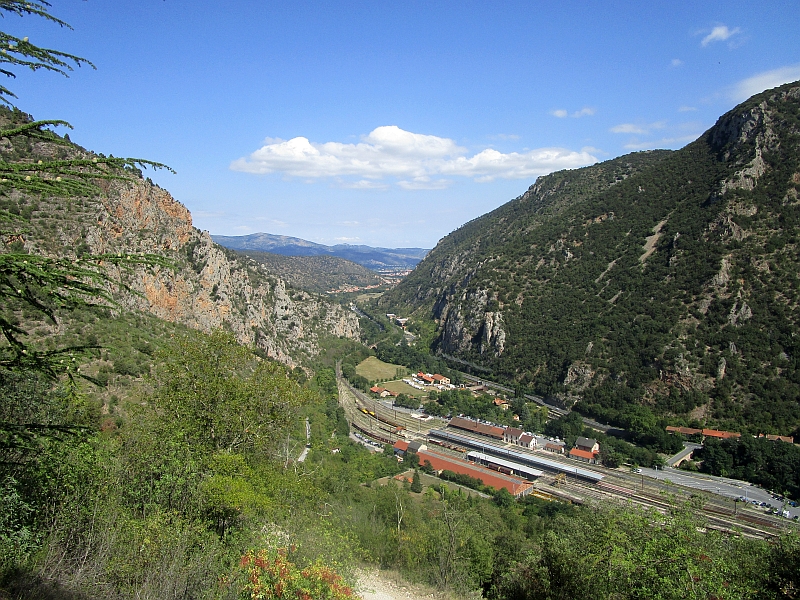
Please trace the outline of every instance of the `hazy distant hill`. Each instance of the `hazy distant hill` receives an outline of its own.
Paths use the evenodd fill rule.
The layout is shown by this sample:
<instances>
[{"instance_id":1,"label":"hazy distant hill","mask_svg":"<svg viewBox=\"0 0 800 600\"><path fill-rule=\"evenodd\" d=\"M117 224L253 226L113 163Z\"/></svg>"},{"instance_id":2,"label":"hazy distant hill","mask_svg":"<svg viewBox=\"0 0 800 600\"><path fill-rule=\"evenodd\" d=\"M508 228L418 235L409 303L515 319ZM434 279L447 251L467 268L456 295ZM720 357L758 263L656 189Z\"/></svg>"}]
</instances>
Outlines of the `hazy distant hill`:
<instances>
[{"instance_id":1,"label":"hazy distant hill","mask_svg":"<svg viewBox=\"0 0 800 600\"><path fill-rule=\"evenodd\" d=\"M652 419L652 413L758 433L800 433L800 99L800 85L794 83L759 94L721 117L713 128L681 150L635 153L581 169L559 172L540 178L524 195L467 224L443 239L402 283L379 300L386 309L436 323L435 350L490 368L497 376L570 403L580 399L583 412L635 426L635 420Z\"/></svg>"},{"instance_id":2,"label":"hazy distant hill","mask_svg":"<svg viewBox=\"0 0 800 600\"><path fill-rule=\"evenodd\" d=\"M324 292L352 286L363 287L382 284L382 280L375 272L351 261L333 256L320 255L314 256L288 256L272 253L253 251L236 251L249 257L262 265L269 271L279 276L293 287L312 292Z\"/></svg>"},{"instance_id":3,"label":"hazy distant hill","mask_svg":"<svg viewBox=\"0 0 800 600\"><path fill-rule=\"evenodd\" d=\"M227 236L213 235L212 239L217 243L230 249L266 252L288 256L333 256L349 260L373 270L390 267L413 268L422 260L429 250L420 248L401 248L397 249L379 248L362 245L341 244L328 246L293 237L261 233L257 233L244 236Z\"/></svg>"}]
</instances>

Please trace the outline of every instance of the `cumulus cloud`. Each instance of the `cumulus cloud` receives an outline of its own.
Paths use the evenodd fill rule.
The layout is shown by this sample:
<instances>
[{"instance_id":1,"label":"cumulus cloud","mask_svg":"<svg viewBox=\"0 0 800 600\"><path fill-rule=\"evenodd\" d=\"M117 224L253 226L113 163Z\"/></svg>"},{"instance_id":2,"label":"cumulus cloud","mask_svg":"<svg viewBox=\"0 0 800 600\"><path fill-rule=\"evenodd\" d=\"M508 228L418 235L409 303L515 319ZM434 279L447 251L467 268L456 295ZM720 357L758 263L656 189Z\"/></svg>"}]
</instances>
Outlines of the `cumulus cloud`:
<instances>
[{"instance_id":1,"label":"cumulus cloud","mask_svg":"<svg viewBox=\"0 0 800 600\"><path fill-rule=\"evenodd\" d=\"M644 134L648 133L648 130L641 126L635 124L629 123L625 123L613 127L609 130L613 133L630 134Z\"/></svg>"},{"instance_id":2,"label":"cumulus cloud","mask_svg":"<svg viewBox=\"0 0 800 600\"><path fill-rule=\"evenodd\" d=\"M741 33L739 26L731 29L724 25L720 25L714 27L709 34L705 36L701 42L701 46L706 47L713 42L724 41L737 34Z\"/></svg>"},{"instance_id":3,"label":"cumulus cloud","mask_svg":"<svg viewBox=\"0 0 800 600\"><path fill-rule=\"evenodd\" d=\"M645 135L656 129L663 129L666 122L661 121L648 124L624 123L610 128L610 132L621 134L630 134Z\"/></svg>"},{"instance_id":4,"label":"cumulus cloud","mask_svg":"<svg viewBox=\"0 0 800 600\"><path fill-rule=\"evenodd\" d=\"M800 64L791 66L787 66L757 74L739 82L734 86L731 92L732 99L738 102L743 101L755 94L784 84L800 80Z\"/></svg>"},{"instance_id":5,"label":"cumulus cloud","mask_svg":"<svg viewBox=\"0 0 800 600\"><path fill-rule=\"evenodd\" d=\"M497 134L495 135L489 136L489 139L495 140L512 141L520 140L520 136L516 134Z\"/></svg>"},{"instance_id":6,"label":"cumulus cloud","mask_svg":"<svg viewBox=\"0 0 800 600\"><path fill-rule=\"evenodd\" d=\"M673 58L675 59L672 59L670 65L674 68L680 67L684 64L683 61L677 58Z\"/></svg>"},{"instance_id":7,"label":"cumulus cloud","mask_svg":"<svg viewBox=\"0 0 800 600\"><path fill-rule=\"evenodd\" d=\"M451 180L443 179L439 179L433 180L429 177L425 176L419 176L421 177L416 177L411 180L401 180L397 182L397 185L403 189L410 190L426 190L445 189L453 182Z\"/></svg>"},{"instance_id":8,"label":"cumulus cloud","mask_svg":"<svg viewBox=\"0 0 800 600\"><path fill-rule=\"evenodd\" d=\"M339 179L340 186L346 188L351 189L374 190L384 190L389 188L384 182L363 179L356 181L347 181Z\"/></svg>"},{"instance_id":9,"label":"cumulus cloud","mask_svg":"<svg viewBox=\"0 0 800 600\"><path fill-rule=\"evenodd\" d=\"M571 116L574 118L580 118L586 116L591 116L595 114L596 110L590 107L585 107L580 110L575 112Z\"/></svg>"},{"instance_id":10,"label":"cumulus cloud","mask_svg":"<svg viewBox=\"0 0 800 600\"><path fill-rule=\"evenodd\" d=\"M263 146L248 156L233 161L229 167L233 170L257 174L282 173L288 176L312 180L332 178L346 187L373 189L387 186L384 179L394 179L397 185L404 189L440 189L452 184L446 177L468 177L478 181L490 181L498 178L511 179L536 177L557 170L582 166L597 162L597 158L584 150L577 152L562 148L544 148L518 152L505 153L489 148L470 156L467 150L451 139L405 131L396 126L382 126L373 130L358 143L325 142L315 143L304 137L282 140L268 139Z\"/></svg>"},{"instance_id":11,"label":"cumulus cloud","mask_svg":"<svg viewBox=\"0 0 800 600\"><path fill-rule=\"evenodd\" d=\"M569 116L573 118L580 118L586 116L591 116L596 113L596 109L589 107L583 107L583 108L570 114L567 110L563 109L559 109L551 111L550 114L558 118L565 118Z\"/></svg>"}]
</instances>

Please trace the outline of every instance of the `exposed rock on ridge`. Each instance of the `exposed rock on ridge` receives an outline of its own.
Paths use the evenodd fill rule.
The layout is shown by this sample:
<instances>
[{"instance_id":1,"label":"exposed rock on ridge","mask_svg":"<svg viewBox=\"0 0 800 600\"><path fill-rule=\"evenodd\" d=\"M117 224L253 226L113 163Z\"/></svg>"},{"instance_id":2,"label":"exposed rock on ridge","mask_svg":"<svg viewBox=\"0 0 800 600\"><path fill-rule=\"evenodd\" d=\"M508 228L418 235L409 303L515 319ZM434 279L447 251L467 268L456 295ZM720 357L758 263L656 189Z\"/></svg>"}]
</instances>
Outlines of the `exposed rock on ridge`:
<instances>
[{"instance_id":1,"label":"exposed rock on ridge","mask_svg":"<svg viewBox=\"0 0 800 600\"><path fill-rule=\"evenodd\" d=\"M380 300L384 309L436 321L438 328L434 349L492 371L496 376L529 385L543 395L589 399L596 414L623 410L616 398L636 399L663 412L693 414L693 408L706 405L705 415L734 415L766 430L789 432L800 423L800 347L796 333L800 318L800 86L796 82L758 95L722 116L711 130L681 150L636 153L574 171L561 171L538 179L524 195L467 224L442 239L407 279Z\"/></svg>"},{"instance_id":2,"label":"exposed rock on ridge","mask_svg":"<svg viewBox=\"0 0 800 600\"><path fill-rule=\"evenodd\" d=\"M115 298L123 307L150 312L160 318L206 331L221 327L230 329L241 343L259 347L268 355L293 367L317 353L321 336L357 338L359 333L358 316L319 296L288 288L283 281L250 259L238 256L214 243L209 234L193 228L190 211L165 190L136 175L130 180L101 183L103 194L92 200L78 199L19 198L13 201L29 212L30 228L20 239L27 251L52 256L68 257L86 253L149 253L164 256L175 268L138 269L133 273L117 273L135 293L115 291ZM32 150L32 156L57 156L68 152L75 156L93 156L80 148L37 144ZM11 142L4 138L0 144L0 153L16 152Z\"/></svg>"}]
</instances>

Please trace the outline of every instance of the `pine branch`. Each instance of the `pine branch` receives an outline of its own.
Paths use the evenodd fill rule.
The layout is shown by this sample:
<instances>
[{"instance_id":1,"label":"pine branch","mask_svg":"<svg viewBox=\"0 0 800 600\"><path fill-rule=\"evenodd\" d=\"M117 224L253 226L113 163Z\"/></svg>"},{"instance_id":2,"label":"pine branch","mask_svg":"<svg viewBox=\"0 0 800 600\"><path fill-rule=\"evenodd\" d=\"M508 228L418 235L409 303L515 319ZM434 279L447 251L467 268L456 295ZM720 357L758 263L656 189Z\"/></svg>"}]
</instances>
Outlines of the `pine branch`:
<instances>
[{"instance_id":1,"label":"pine branch","mask_svg":"<svg viewBox=\"0 0 800 600\"><path fill-rule=\"evenodd\" d=\"M31 43L27 37L20 38L0 31L0 64L7 63L11 67L0 67L0 74L13 78L17 75L10 69L14 67L27 68L34 71L45 70L68 76L68 71L72 71L74 66L78 67L86 65L96 69L95 65L86 59L67 53L52 49L44 48ZM0 16L4 16L3 11L21 16L32 15L41 17L62 27L71 28L68 24L49 13L50 3L44 1L36 2L26 2L22 0L0 0ZM16 98L14 94L4 86L0 86L0 103L11 105L9 98Z\"/></svg>"}]
</instances>

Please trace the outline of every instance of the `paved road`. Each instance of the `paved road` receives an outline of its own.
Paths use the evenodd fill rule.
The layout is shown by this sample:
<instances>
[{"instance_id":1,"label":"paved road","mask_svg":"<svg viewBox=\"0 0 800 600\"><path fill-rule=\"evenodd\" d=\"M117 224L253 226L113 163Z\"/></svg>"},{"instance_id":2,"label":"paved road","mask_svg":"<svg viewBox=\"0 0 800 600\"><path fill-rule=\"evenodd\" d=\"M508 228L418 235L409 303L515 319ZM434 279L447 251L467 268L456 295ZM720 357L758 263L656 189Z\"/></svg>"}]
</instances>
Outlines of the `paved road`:
<instances>
[{"instance_id":1,"label":"paved road","mask_svg":"<svg viewBox=\"0 0 800 600\"><path fill-rule=\"evenodd\" d=\"M748 502L755 501L759 503L764 502L778 508L783 508L783 503L773 497L769 492L749 483L733 479L683 471L668 467L663 470L657 470L646 468L642 468L642 475L655 479L663 481L667 480L673 483L731 498L744 497ZM790 518L800 514L800 508L793 508L787 504L784 508L790 512ZM751 504L749 509L764 513L766 509L759 506L757 508Z\"/></svg>"},{"instance_id":2,"label":"paved road","mask_svg":"<svg viewBox=\"0 0 800 600\"><path fill-rule=\"evenodd\" d=\"M679 452L667 460L667 466L673 467L680 462L695 450L702 448L702 444L698 444L689 442L683 442L684 448Z\"/></svg>"},{"instance_id":3,"label":"paved road","mask_svg":"<svg viewBox=\"0 0 800 600\"><path fill-rule=\"evenodd\" d=\"M303 450L301 454L298 458L297 462L304 462L309 452L310 448L310 426L309 419L307 418L305 419L306 437L306 446Z\"/></svg>"}]
</instances>

